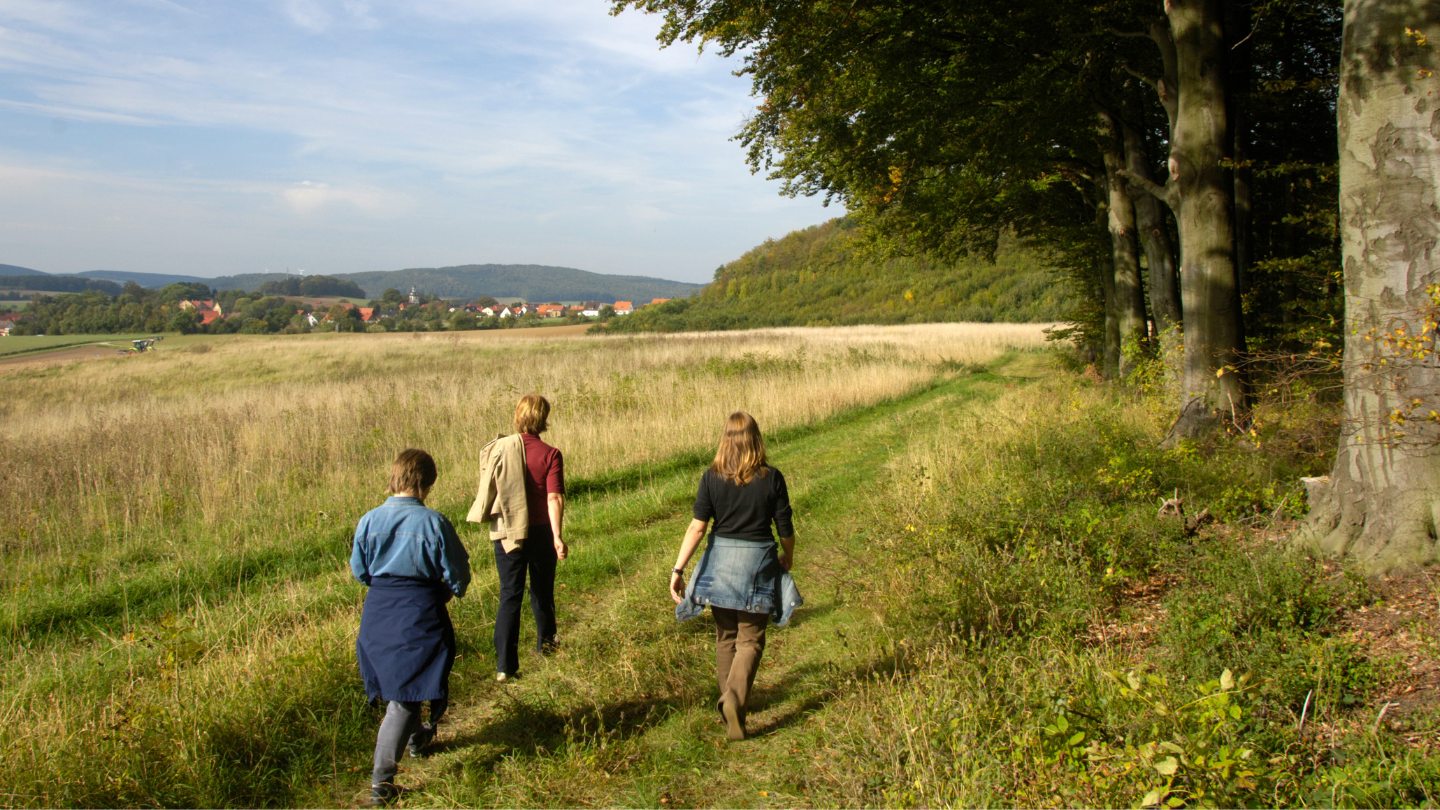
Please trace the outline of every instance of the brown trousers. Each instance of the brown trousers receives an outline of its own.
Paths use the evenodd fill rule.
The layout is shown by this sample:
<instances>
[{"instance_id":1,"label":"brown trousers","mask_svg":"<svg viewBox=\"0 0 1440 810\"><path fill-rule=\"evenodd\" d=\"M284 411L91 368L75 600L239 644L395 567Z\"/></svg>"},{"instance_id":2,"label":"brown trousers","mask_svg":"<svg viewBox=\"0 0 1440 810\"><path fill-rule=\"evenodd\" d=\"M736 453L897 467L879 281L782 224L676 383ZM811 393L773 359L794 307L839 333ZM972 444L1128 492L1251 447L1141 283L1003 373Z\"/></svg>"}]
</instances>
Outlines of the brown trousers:
<instances>
[{"instance_id":1,"label":"brown trousers","mask_svg":"<svg viewBox=\"0 0 1440 810\"><path fill-rule=\"evenodd\" d=\"M728 695L732 695L741 717L745 716L748 699L766 642L766 631L770 617L768 613L754 613L712 606L711 610L717 629L716 647L717 677L721 704Z\"/></svg>"}]
</instances>

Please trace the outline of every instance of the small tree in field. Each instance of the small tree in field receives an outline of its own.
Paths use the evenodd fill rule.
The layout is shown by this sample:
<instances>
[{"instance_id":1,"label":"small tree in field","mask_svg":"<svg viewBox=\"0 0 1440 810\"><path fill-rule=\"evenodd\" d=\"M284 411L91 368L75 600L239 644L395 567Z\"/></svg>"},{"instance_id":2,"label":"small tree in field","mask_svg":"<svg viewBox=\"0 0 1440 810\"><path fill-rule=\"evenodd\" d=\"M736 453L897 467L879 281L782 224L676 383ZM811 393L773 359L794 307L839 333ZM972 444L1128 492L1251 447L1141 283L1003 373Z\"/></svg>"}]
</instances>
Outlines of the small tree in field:
<instances>
[{"instance_id":1,"label":"small tree in field","mask_svg":"<svg viewBox=\"0 0 1440 810\"><path fill-rule=\"evenodd\" d=\"M1350 0L1346 3L1339 101L1341 212L1347 332L1344 361L1345 421L1330 482L1312 487L1312 517L1301 537L1328 553L1354 555L1374 574L1440 561L1440 359L1436 346L1440 299L1440 136L1440 78L1435 45L1425 35L1440 35L1440 5L1430 0Z\"/></svg>"}]
</instances>

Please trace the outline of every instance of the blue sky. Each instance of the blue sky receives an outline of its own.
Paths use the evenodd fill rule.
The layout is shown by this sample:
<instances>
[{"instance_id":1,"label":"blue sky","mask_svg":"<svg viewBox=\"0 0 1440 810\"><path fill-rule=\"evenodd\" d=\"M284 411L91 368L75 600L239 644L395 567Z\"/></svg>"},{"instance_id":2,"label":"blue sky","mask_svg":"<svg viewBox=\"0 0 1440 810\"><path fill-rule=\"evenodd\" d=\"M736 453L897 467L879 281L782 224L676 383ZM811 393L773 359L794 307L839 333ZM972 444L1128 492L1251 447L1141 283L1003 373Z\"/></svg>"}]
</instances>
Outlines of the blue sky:
<instances>
[{"instance_id":1,"label":"blue sky","mask_svg":"<svg viewBox=\"0 0 1440 810\"><path fill-rule=\"evenodd\" d=\"M217 275L263 271L350 272L473 263L533 263L697 281L759 242L842 213L813 199L780 197L777 184L748 172L740 145L730 140L752 108L748 81L730 74L737 64L684 45L661 51L654 39L660 20L631 12L611 18L606 0L0 0L0 262L56 273L101 269Z\"/></svg>"}]
</instances>

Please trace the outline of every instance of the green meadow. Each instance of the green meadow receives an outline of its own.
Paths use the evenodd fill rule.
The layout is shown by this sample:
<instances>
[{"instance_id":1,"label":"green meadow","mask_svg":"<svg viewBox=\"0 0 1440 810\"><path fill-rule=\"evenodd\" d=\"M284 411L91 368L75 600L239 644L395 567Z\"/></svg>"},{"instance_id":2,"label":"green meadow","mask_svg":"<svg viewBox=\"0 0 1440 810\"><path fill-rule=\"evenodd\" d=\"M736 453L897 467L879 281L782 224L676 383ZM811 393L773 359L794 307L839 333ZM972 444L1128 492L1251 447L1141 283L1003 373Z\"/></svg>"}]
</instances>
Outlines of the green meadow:
<instances>
[{"instance_id":1,"label":"green meadow","mask_svg":"<svg viewBox=\"0 0 1440 810\"><path fill-rule=\"evenodd\" d=\"M378 711L365 705L352 647L365 589L348 577L348 543L356 518L380 501L387 462L404 445L430 448L442 470L431 504L457 522L476 569L470 595L450 604L460 643L448 719L430 756L401 762L404 806L1434 806L1439 775L1435 694L1376 713L1414 681L1414 661L1440 658L1440 632L1424 605L1401 614L1382 644L1357 619L1401 604L1392 588L1291 550L1284 538L1305 509L1297 478L1328 471L1329 406L1312 402L1264 411L1259 433L1159 451L1169 403L1073 373L1034 331L989 333L941 326L532 341L504 346L448 337L312 336L165 349L148 356L10 373L3 407L4 511L0 516L0 720L6 724L0 803L9 806L351 806L365 799ZM755 412L796 506L796 576L806 601L790 627L773 630L758 676L749 741L727 744L715 710L710 619L676 623L666 578L721 416L739 406ZM560 653L523 658L518 682L493 681L494 568L483 532L464 525L479 446L503 426L515 397L533 388L556 403L552 441L567 454L569 559L559 568ZM522 384L488 374L503 360L541 369ZM1157 515L1162 499L1184 498L1185 517Z\"/></svg>"}]
</instances>

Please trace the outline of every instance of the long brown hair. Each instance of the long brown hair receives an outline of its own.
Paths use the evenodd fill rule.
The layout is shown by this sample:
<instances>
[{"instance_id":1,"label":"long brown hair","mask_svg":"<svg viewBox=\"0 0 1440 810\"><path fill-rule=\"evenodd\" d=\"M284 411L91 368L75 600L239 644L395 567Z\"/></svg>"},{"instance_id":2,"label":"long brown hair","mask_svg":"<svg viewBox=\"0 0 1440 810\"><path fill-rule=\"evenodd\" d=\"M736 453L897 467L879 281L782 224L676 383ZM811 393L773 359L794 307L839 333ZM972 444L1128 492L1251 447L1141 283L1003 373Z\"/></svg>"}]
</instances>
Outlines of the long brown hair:
<instances>
[{"instance_id":1,"label":"long brown hair","mask_svg":"<svg viewBox=\"0 0 1440 810\"><path fill-rule=\"evenodd\" d=\"M727 480L739 486L746 486L758 473L762 478L765 473L763 468L766 463L765 445L756 420L746 412L735 412L730 415L726 421L715 457L710 469Z\"/></svg>"}]
</instances>

